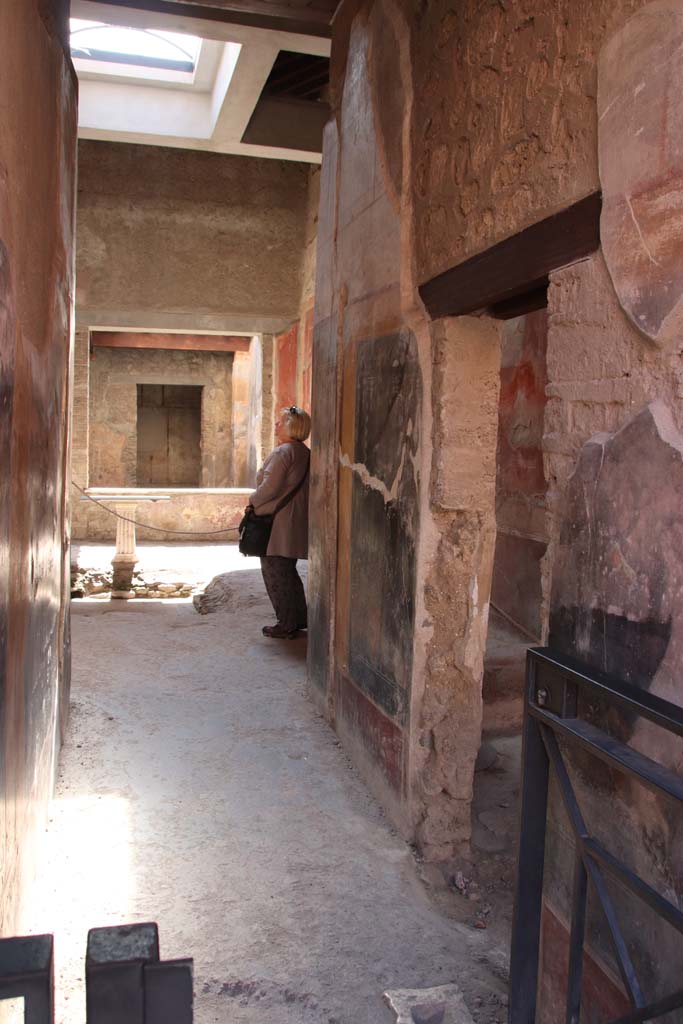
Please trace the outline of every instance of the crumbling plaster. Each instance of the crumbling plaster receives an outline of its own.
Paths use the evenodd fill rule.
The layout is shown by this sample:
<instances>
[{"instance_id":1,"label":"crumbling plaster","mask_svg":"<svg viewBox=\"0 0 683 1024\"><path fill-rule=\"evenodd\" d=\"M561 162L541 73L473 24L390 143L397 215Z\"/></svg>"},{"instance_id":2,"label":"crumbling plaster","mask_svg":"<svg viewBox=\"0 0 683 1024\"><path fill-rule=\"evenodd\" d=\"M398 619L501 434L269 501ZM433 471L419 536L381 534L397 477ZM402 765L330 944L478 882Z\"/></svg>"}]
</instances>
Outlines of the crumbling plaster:
<instances>
[{"instance_id":1,"label":"crumbling plaster","mask_svg":"<svg viewBox=\"0 0 683 1024\"><path fill-rule=\"evenodd\" d=\"M545 531L551 542L542 563L543 626L546 631L553 562L566 485L582 444L596 431L616 430L632 412L656 396L671 402L681 425L682 370L678 353L664 354L634 329L620 307L599 251L589 260L553 274L549 294L547 410L543 448L548 491ZM480 205L467 210L465 181L450 177L449 226L428 216L439 195L438 183L430 179L427 196L419 197L424 166L439 169L441 156L422 142L438 133L433 123L446 114L453 120L461 109L457 97L454 110L439 102L435 82L444 66L441 48L419 67L419 42L435 14L433 4L418 28L413 26L416 104L414 108L413 143L421 139L413 183L415 201L412 214L420 225L414 254L418 280L435 273L598 187L596 155L595 62L600 43L610 28L624 21L636 6L626 4L606 17L594 9L563 37L582 53L583 69L568 83L553 87L544 101L542 119L548 118L548 103L560 105L553 116L559 123L556 136L545 135L556 148L554 159L563 152L562 137L570 135L578 152L590 150L590 159L577 160L569 153L559 169L537 158L519 166L522 193L495 178L499 153L477 121L461 113L470 138L466 150L477 157L472 169L482 171L488 146L488 171L478 178L489 183L495 198L495 221L488 223ZM459 727L442 737L443 765L458 781L458 763L468 766L468 750L460 745L461 721L457 710L464 707L472 728L478 711L477 668L459 695L449 688L461 677L458 665L449 662L443 638L447 621L453 634L462 620L472 629L478 620L476 606L438 622L439 610L429 600L431 580L425 572L427 622L438 641L426 655L424 698L420 692L418 666L413 681L413 698L429 722L428 693L441 674L453 703L453 720ZM470 586L491 576L486 547L491 521L464 522L456 537L460 565L447 566L447 537L422 511L420 545L422 565L430 561L429 548L438 552L433 563L441 591L454 601L453 585L460 571ZM420 842L435 856L447 855L449 844L468 838L466 787L454 785L452 793L462 800L461 829L456 826L458 814L442 810L443 794L433 800L416 797L415 807L425 811L421 824L415 816ZM452 36L450 55L466 52L468 67L457 95L469 94L472 114L491 101L494 78L484 67L476 74L472 52L479 45L476 34L465 45ZM470 458L476 466L477 446L456 458L446 449L436 421L433 433L434 459L445 459L467 498ZM425 752L423 734L412 765L418 777L420 763L427 765L423 789L438 788L433 769L440 746L434 737ZM463 380L452 387L453 401L469 404L477 374L462 361ZM519 91L517 114L529 135L533 137L537 105ZM553 23L545 15L531 19L536 50ZM459 218L462 249L440 247L439 223L452 241ZM488 5L488 16L497 22L522 14L519 6L506 10ZM432 403L439 401L439 372L432 382ZM586 92L580 103L570 101L581 81ZM465 14L463 24L483 26L487 19L480 21ZM547 189L550 172L555 173L558 192ZM439 487L438 471L432 466L432 489ZM477 635L480 645L486 641L485 623ZM493 32L494 48L504 45ZM569 132L573 119L582 126ZM514 87L505 102L514 100ZM511 113L501 110L502 122ZM514 39L505 45L522 46ZM418 631L415 643L423 647ZM459 194L460 208L452 199Z\"/></svg>"},{"instance_id":2,"label":"crumbling plaster","mask_svg":"<svg viewBox=\"0 0 683 1024\"><path fill-rule=\"evenodd\" d=\"M547 502L550 542L543 564L543 587L547 605L567 482L573 471L581 447L593 434L618 430L631 415L656 398L662 399L670 409L679 429L683 429L683 368L679 352L659 348L637 331L619 305L602 255L599 251L590 259L553 274L548 295L547 401L543 444L545 472L548 483Z\"/></svg>"},{"instance_id":3,"label":"crumbling plaster","mask_svg":"<svg viewBox=\"0 0 683 1024\"><path fill-rule=\"evenodd\" d=\"M445 858L469 839L473 765L480 742L482 666L495 529L495 461L499 375L499 333L497 325L474 319L430 326L418 297L415 257L417 222L410 185L412 174L413 72L407 23L399 4L375 3L369 11L357 4L344 6L335 25L336 51L332 91L337 100L336 130L327 129L323 170L313 379L322 380L322 363L337 357L338 410L326 395L323 415L339 419L338 493L331 484L327 452L314 445L313 480L326 504L338 501L338 558L320 551L326 538L314 540L311 577L314 611L319 600L333 619L330 645L332 668L326 669L322 652L312 651L311 675L325 693L324 707L367 777L406 834L417 835L427 856ZM368 517L375 490L404 517L415 502L414 618L408 715L398 734L383 731L375 712L361 703L349 720L349 696L359 684L357 652L348 625L353 613L353 553L362 519L349 520L343 509L364 492ZM412 496L397 490L397 477L387 478L353 456L358 443L356 408L372 385L373 363L360 355L373 337L388 348L397 328L413 337L423 399L413 429L418 445L411 456L417 489ZM330 574L336 561L336 581L318 580L316 571ZM469 467L465 479L456 472L465 461ZM337 132L341 159L334 170ZM399 793L382 778L389 772ZM337 198L330 207L328 187Z\"/></svg>"},{"instance_id":4,"label":"crumbling plaster","mask_svg":"<svg viewBox=\"0 0 683 1024\"><path fill-rule=\"evenodd\" d=\"M557 0L542 9L536 0L502 3L497 0L466 0L455 11L450 0L414 4L403 0L409 22L415 93L412 148L415 171L410 184L420 225L415 254L417 276L420 283L599 188L597 151L597 55L604 41L643 5L643 0L601 0L588 4Z\"/></svg>"},{"instance_id":5,"label":"crumbling plaster","mask_svg":"<svg viewBox=\"0 0 683 1024\"><path fill-rule=\"evenodd\" d=\"M499 376L498 326L485 318L428 324L415 285L597 189L596 60L601 45L642 3L600 3L580 11L564 2L541 14L530 4L467 3L457 14L443 2L427 5L347 0L336 15L333 41L331 95L335 116L325 135L319 230L314 379L329 392L313 406L321 444L314 447L312 484L328 526L312 544L311 585L313 618L324 610L333 624L311 654L311 675L323 697L323 706L398 823L418 838L428 856L440 859L467 848L473 765L481 719L481 673L495 537L495 457ZM414 458L419 483L411 710L401 742L364 730L357 719L354 732L339 722L339 674L348 672L349 560L354 539L344 509L350 499L351 473L371 484L372 474L353 457L353 416L363 383L356 381L357 353L348 340L370 334L377 338L399 324L414 335L423 392L419 448ZM566 481L581 444L595 431L616 427L630 410L658 394L681 397L676 360L662 358L629 325L619 307L599 252L589 260L551 275L548 315L548 405L543 448L549 500L537 524L551 541L542 564L542 618L547 619L555 534ZM383 793L372 744L382 743L401 759L401 795ZM339 463L333 470L329 448L339 443ZM388 494L392 481L379 479Z\"/></svg>"},{"instance_id":6,"label":"crumbling plaster","mask_svg":"<svg viewBox=\"0 0 683 1024\"><path fill-rule=\"evenodd\" d=\"M432 431L430 486L429 507L422 510L419 591L423 594L424 614L414 640L421 656L416 663L412 686L413 716L411 763L414 823L421 848L429 859L444 859L467 849L475 761L481 740L483 659L486 645L489 600L496 532L495 497L500 351L500 326L492 320L468 318L440 321L433 326Z\"/></svg>"}]
</instances>

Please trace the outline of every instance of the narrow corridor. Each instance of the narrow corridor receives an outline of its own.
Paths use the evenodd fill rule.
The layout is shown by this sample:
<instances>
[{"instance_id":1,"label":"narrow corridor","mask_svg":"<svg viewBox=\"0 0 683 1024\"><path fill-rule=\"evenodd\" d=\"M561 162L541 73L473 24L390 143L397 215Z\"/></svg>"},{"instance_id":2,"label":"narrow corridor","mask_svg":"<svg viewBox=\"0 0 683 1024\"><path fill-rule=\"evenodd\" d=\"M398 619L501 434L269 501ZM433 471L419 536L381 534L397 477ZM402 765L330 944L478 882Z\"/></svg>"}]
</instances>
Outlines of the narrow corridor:
<instances>
[{"instance_id":1,"label":"narrow corridor","mask_svg":"<svg viewBox=\"0 0 683 1024\"><path fill-rule=\"evenodd\" d=\"M477 1021L503 1020L501 968L490 954L491 936L441 914L420 877L410 849L390 827L306 694L305 641L275 642L261 637L260 628L271 616L256 564L225 547L230 564L216 566L217 550L211 548L212 568L233 568L230 608L200 616L189 600L114 602L105 597L73 602L73 664L72 713L48 835L50 869L34 890L33 929L55 930L59 1024L83 1022L82 961L88 927L149 919L159 922L162 957L195 957L195 1019L199 1022L257 1022L261 1024L380 1024L396 1019L381 997L384 989L441 985L455 980L462 987ZM188 553L178 548L179 564L188 565Z\"/></svg>"}]
</instances>

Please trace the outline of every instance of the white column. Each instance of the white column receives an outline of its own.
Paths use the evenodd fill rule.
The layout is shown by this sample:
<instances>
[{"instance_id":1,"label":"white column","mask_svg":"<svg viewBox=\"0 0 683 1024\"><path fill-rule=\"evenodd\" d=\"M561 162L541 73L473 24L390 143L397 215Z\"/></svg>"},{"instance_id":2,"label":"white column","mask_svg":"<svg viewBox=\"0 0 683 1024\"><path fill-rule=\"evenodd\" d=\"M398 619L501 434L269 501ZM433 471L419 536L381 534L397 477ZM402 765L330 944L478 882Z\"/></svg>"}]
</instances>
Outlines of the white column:
<instances>
[{"instance_id":1,"label":"white column","mask_svg":"<svg viewBox=\"0 0 683 1024\"><path fill-rule=\"evenodd\" d=\"M137 503L133 501L115 502L113 506L114 511L124 518L117 519L116 550L112 563L114 571L111 598L128 599L134 596L132 588L132 580L133 572L138 560L136 545L135 525L134 521Z\"/></svg>"}]
</instances>

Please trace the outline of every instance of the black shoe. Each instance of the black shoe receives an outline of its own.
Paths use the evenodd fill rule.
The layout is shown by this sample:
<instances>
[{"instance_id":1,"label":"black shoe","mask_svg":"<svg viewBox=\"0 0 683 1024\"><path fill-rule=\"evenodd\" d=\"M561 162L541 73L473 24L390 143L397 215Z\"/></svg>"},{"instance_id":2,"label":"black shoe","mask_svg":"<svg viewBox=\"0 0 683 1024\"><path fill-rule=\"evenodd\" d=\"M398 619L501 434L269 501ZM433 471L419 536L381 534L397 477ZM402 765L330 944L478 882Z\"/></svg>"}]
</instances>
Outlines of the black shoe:
<instances>
[{"instance_id":1,"label":"black shoe","mask_svg":"<svg viewBox=\"0 0 683 1024\"><path fill-rule=\"evenodd\" d=\"M275 638L292 639L297 635L298 629L288 630L279 624L276 624L272 626L263 626L262 631L263 635L270 638Z\"/></svg>"}]
</instances>

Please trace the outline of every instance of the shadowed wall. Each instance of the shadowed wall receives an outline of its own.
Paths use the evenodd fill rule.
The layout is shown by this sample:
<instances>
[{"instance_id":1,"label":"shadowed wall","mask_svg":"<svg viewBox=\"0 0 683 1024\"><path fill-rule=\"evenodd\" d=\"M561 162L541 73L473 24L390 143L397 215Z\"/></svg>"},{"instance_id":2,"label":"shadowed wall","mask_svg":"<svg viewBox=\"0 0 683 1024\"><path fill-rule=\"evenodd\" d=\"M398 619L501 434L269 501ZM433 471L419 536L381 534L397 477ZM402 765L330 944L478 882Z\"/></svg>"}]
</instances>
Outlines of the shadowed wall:
<instances>
[{"instance_id":1,"label":"shadowed wall","mask_svg":"<svg viewBox=\"0 0 683 1024\"><path fill-rule=\"evenodd\" d=\"M7 935L21 927L22 902L33 877L53 782L57 749L67 715L69 677L67 496L64 471L68 462L68 426L73 289L73 227L76 129L76 81L68 54L68 2L27 0L0 6L0 419L0 648L0 934Z\"/></svg>"}]
</instances>

